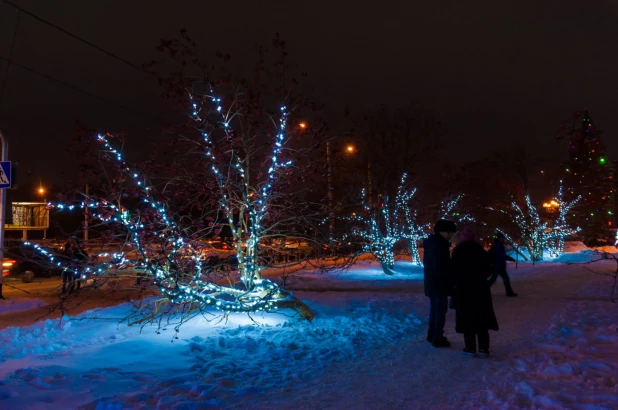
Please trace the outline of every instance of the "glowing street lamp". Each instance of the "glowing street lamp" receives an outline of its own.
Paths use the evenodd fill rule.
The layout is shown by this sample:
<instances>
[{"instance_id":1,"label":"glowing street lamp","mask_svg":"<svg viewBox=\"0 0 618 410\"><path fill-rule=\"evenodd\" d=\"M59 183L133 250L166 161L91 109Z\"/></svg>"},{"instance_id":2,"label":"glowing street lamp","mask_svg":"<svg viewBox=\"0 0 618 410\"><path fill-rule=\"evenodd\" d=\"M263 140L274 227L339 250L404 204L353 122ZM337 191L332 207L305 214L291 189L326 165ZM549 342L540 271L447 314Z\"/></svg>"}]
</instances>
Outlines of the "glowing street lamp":
<instances>
[{"instance_id":1,"label":"glowing street lamp","mask_svg":"<svg viewBox=\"0 0 618 410\"><path fill-rule=\"evenodd\" d=\"M346 148L346 152L352 154L350 153L354 153L356 150L354 146L352 145L347 145Z\"/></svg>"},{"instance_id":2,"label":"glowing street lamp","mask_svg":"<svg viewBox=\"0 0 618 410\"><path fill-rule=\"evenodd\" d=\"M305 122L303 121L299 123L298 126L301 130L305 130L308 126L309 125Z\"/></svg>"},{"instance_id":3,"label":"glowing street lamp","mask_svg":"<svg viewBox=\"0 0 618 410\"><path fill-rule=\"evenodd\" d=\"M554 210L560 206L559 202L554 199L550 200L552 201L546 202L545 202L542 204L543 208L550 210Z\"/></svg>"}]
</instances>

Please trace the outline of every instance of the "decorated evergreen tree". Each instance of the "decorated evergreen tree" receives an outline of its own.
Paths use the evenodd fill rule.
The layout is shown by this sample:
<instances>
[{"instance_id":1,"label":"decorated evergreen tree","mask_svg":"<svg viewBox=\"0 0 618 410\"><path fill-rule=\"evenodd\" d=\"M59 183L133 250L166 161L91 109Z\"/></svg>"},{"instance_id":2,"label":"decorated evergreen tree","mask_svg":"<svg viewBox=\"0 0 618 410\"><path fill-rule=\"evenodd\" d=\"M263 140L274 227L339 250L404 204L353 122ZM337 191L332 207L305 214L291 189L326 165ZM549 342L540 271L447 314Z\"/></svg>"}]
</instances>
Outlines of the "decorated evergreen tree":
<instances>
[{"instance_id":1,"label":"decorated evergreen tree","mask_svg":"<svg viewBox=\"0 0 618 410\"><path fill-rule=\"evenodd\" d=\"M610 237L610 230L614 223L614 169L600 138L602 131L596 128L586 108L583 114L577 113L574 117L574 121L571 130L563 130L557 139L568 138L568 145L569 159L564 163L562 171L565 188L565 200L572 201L581 195L582 199L572 211L570 218L575 224L581 227L581 235L585 245L592 246L606 244Z\"/></svg>"}]
</instances>

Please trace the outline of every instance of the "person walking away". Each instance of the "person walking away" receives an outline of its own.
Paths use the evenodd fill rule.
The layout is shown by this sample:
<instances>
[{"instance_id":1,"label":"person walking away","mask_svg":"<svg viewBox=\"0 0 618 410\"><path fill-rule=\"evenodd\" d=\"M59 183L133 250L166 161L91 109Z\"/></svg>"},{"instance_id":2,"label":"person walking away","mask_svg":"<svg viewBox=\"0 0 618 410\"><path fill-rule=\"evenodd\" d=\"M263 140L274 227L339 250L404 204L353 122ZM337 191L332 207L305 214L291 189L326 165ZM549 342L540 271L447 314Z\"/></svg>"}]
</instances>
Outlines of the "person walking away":
<instances>
[{"instance_id":1,"label":"person walking away","mask_svg":"<svg viewBox=\"0 0 618 410\"><path fill-rule=\"evenodd\" d=\"M62 288L61 293L65 293L68 291L70 294L73 290L74 284L74 274L71 270L64 268L61 273L62 281ZM68 264L71 268L73 264L74 254L71 243L67 242L64 246L63 252L63 256L68 259Z\"/></svg>"},{"instance_id":2,"label":"person walking away","mask_svg":"<svg viewBox=\"0 0 618 410\"><path fill-rule=\"evenodd\" d=\"M78 243L75 251L73 255L73 259L76 265L82 266L88 262L89 256L85 249ZM76 282L76 290L79 290L81 286L81 277L79 277L79 274L74 274L74 279Z\"/></svg>"},{"instance_id":3,"label":"person walking away","mask_svg":"<svg viewBox=\"0 0 618 410\"><path fill-rule=\"evenodd\" d=\"M507 297L516 297L519 295L513 291L511 284L510 278L507 272L507 261L514 261L516 260L506 254L505 246L506 240L504 234L498 233L491 246L489 253L491 258L492 268L492 272L490 282L490 286L494 284L498 276L502 278L505 288Z\"/></svg>"},{"instance_id":4,"label":"person walking away","mask_svg":"<svg viewBox=\"0 0 618 410\"><path fill-rule=\"evenodd\" d=\"M491 268L489 255L475 239L475 233L467 227L460 235L460 241L453 251L451 263L455 282L455 290L454 294L456 315L456 333L463 333L465 346L463 353L470 356L476 356L476 343L478 338L479 356L488 357L490 344L489 330L499 331L498 323L494 312L491 293L488 278Z\"/></svg>"},{"instance_id":5,"label":"person walking away","mask_svg":"<svg viewBox=\"0 0 618 410\"><path fill-rule=\"evenodd\" d=\"M434 347L449 347L450 343L444 335L444 328L448 303L448 296L452 296L453 283L450 268L450 240L456 231L456 225L451 221L440 219L434 226L434 233L424 240L424 254L423 258L424 270L424 293L430 300L430 309L427 339Z\"/></svg>"}]
</instances>

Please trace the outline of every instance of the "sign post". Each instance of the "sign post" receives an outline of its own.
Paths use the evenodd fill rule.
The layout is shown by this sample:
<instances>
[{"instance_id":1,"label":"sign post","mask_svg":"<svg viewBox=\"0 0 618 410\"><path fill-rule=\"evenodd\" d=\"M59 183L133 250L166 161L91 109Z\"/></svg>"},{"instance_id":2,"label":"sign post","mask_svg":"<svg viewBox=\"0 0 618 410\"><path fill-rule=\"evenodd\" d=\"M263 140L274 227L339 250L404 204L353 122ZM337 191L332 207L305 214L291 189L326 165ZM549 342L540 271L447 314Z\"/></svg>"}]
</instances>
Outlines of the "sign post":
<instances>
[{"instance_id":1,"label":"sign post","mask_svg":"<svg viewBox=\"0 0 618 410\"><path fill-rule=\"evenodd\" d=\"M8 142L1 130L0 131L0 142L1 146L0 159L0 166L1 170L0 175L0 262L3 261L4 255L4 240L5 222L6 188L10 188L11 184L10 178L11 176L11 164L7 161L8 155ZM2 295L2 272L0 272L0 299L5 299Z\"/></svg>"}]
</instances>

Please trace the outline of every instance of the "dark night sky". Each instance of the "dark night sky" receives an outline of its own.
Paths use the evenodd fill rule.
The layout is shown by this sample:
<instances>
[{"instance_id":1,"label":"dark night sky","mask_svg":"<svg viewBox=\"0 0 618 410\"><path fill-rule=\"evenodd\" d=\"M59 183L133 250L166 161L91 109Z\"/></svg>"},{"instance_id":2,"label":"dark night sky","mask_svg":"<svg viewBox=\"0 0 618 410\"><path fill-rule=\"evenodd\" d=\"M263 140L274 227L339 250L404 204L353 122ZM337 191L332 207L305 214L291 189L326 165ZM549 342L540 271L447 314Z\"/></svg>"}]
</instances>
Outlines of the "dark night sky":
<instances>
[{"instance_id":1,"label":"dark night sky","mask_svg":"<svg viewBox=\"0 0 618 410\"><path fill-rule=\"evenodd\" d=\"M339 118L347 104L354 113L384 102L416 101L430 110L445 123L448 130L444 158L457 162L478 158L489 149L509 147L518 141L541 157L557 162L566 155L565 144L553 138L563 120L568 120L573 112L588 106L597 126L605 130L604 139L613 158L618 157L618 58L616 44L618 37L618 0L589 2L521 0L512 2L480 1L322 1L220 1L118 0L96 1L70 0L13 0L16 4L88 40L139 65L159 56L155 49L160 39L176 37L181 28L187 28L207 56L218 50L232 54L233 65L253 67L255 43L268 43L276 31L287 41L290 56L307 72L316 97L329 108L328 119L333 129L345 125ZM134 148L147 139L146 128L158 126L156 122L79 93L14 67L9 70L0 111L0 127L11 141L10 160L19 161L22 173L31 170L33 177L53 184L72 168L65 149L74 134L77 119L92 127L106 127L129 131L129 146ZM22 13L15 45L13 60L134 109L156 115L166 115L158 101L160 90L154 79L107 56ZM0 1L0 57L8 57L18 11ZM4 76L6 64L0 60L0 81Z\"/></svg>"}]
</instances>

